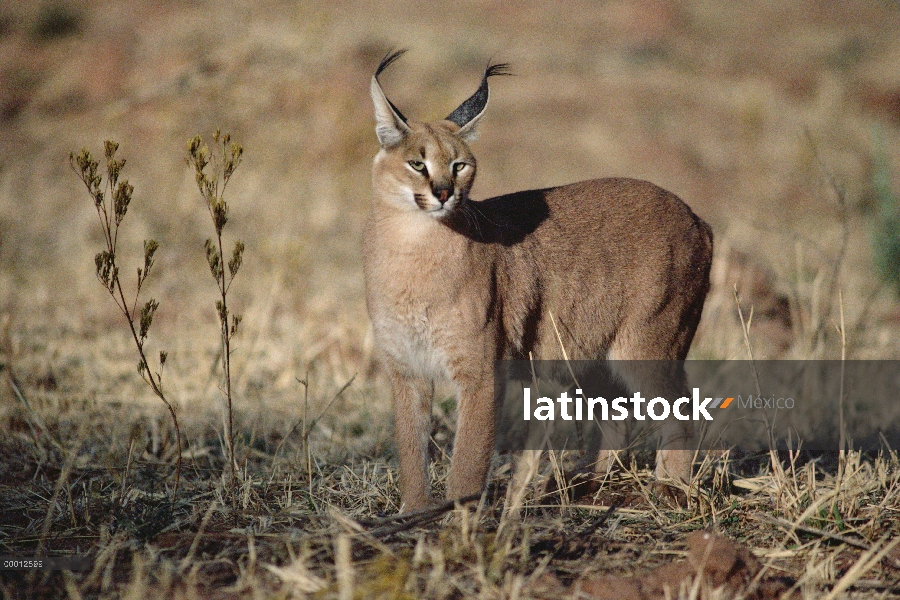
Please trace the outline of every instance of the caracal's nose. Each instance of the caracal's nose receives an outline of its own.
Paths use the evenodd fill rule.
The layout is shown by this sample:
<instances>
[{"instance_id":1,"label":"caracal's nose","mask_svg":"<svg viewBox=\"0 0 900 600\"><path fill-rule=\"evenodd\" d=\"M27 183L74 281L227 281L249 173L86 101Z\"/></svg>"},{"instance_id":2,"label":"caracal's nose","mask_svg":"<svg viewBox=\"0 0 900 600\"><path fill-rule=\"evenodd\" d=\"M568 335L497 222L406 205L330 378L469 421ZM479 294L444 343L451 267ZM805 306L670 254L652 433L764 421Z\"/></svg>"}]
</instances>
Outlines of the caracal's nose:
<instances>
[{"instance_id":1,"label":"caracal's nose","mask_svg":"<svg viewBox=\"0 0 900 600\"><path fill-rule=\"evenodd\" d=\"M442 206L445 204L453 193L452 187L446 186L435 186L432 190L434 196L438 199Z\"/></svg>"}]
</instances>

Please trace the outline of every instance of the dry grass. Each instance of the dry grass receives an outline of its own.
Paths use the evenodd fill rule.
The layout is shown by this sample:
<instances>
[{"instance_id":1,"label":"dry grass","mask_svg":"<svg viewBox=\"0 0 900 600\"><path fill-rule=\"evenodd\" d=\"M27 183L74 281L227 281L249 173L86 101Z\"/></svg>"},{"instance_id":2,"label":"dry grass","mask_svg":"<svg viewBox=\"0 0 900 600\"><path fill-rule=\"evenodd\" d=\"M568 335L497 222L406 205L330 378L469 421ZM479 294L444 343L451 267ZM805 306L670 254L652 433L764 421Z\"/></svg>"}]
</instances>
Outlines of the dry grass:
<instances>
[{"instance_id":1,"label":"dry grass","mask_svg":"<svg viewBox=\"0 0 900 600\"><path fill-rule=\"evenodd\" d=\"M647 178L676 192L714 226L717 243L713 287L692 353L696 358L744 358L747 346L732 293L737 284L755 357L896 359L900 355L898 298L876 277L871 254L876 167L886 164L900 187L900 40L900 9L890 1L717 3L698 1L572 2L565 7L462 2L437 9L405 3L171 2L0 3L0 555L78 553L95 559L90 574L0 572L0 597L559 597L563 587L585 573L635 573L683 555L684 533L711 526L749 545L773 575L791 577L804 597L880 598L898 594L900 551L877 555L900 537L897 456L830 458L819 462L767 456L705 464L700 496L686 507L648 501L650 474L641 456L607 484L593 503L576 504L541 491L568 456L556 456L515 477L511 456L497 459L493 498L479 506L404 527L389 519L399 508L387 389L376 366L364 307L359 240L369 195L369 164L376 145L367 87L372 68L389 46L411 46L409 59L383 83L403 111L425 117L442 116L471 92L488 57L511 62L518 76L499 81L475 151L480 163L475 197L611 174ZM119 140L135 195L121 243L123 264L137 263L143 238L161 243L147 291L161 302L147 348L168 350L164 386L179 415L186 445L181 489L174 505L169 502L176 445L169 419L137 376L133 347L115 309L94 278L92 257L100 245L93 209L65 162L70 150L100 147L104 138ZM227 496L217 317L203 247L209 219L183 159L189 137L229 129L246 147L244 163L229 188L233 232L248 248L228 304L245 317L233 353L238 511ZM442 481L453 423L449 402L435 407L435 479Z\"/></svg>"}]
</instances>

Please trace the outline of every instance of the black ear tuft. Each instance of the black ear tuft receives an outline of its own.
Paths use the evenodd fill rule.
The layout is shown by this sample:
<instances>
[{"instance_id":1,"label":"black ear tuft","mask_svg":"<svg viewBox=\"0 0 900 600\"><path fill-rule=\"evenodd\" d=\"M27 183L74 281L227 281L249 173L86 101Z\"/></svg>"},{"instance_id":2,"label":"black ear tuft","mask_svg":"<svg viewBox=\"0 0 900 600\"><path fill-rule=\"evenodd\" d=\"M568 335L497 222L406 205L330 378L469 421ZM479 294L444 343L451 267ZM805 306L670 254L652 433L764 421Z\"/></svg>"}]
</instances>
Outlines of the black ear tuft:
<instances>
[{"instance_id":1,"label":"black ear tuft","mask_svg":"<svg viewBox=\"0 0 900 600\"><path fill-rule=\"evenodd\" d=\"M493 65L489 65L485 71L484 78L495 76L510 76L514 74L509 71L510 67L509 63L501 63Z\"/></svg>"},{"instance_id":2,"label":"black ear tuft","mask_svg":"<svg viewBox=\"0 0 900 600\"><path fill-rule=\"evenodd\" d=\"M389 66L407 52L407 48L394 51L389 51L380 62L374 76L379 88L381 83L377 81L378 76ZM403 123L407 123L407 119L397 107L385 96L385 98L393 111L396 115Z\"/></svg>"},{"instance_id":3,"label":"black ear tuft","mask_svg":"<svg viewBox=\"0 0 900 600\"><path fill-rule=\"evenodd\" d=\"M494 76L505 76L513 74L509 71L509 63L499 63L501 64L490 65L486 68L480 85L476 92L452 112L446 119L455 123L461 128L480 115L486 106L489 95L488 78Z\"/></svg>"},{"instance_id":4,"label":"black ear tuft","mask_svg":"<svg viewBox=\"0 0 900 600\"><path fill-rule=\"evenodd\" d=\"M384 70L409 50L407 49L402 49L394 51L389 51L384 57L379 64L375 74L376 77L380 75Z\"/></svg>"}]
</instances>

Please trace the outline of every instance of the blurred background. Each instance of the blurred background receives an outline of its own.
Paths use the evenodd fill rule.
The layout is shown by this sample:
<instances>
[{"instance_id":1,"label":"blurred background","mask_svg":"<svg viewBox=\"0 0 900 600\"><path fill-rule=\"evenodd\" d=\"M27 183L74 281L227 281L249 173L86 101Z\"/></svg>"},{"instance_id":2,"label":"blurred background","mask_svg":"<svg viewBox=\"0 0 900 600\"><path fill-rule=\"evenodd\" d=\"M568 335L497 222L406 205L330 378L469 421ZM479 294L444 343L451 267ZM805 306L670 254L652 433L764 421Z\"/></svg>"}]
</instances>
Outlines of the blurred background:
<instances>
[{"instance_id":1,"label":"blurred background","mask_svg":"<svg viewBox=\"0 0 900 600\"><path fill-rule=\"evenodd\" d=\"M232 214L225 240L245 241L244 265L232 289L232 308L245 316L234 354L238 407L267 407L268 415L296 415L306 379L313 397L326 399L357 373L346 402L367 407L357 418L368 426L388 405L386 388L379 383L363 296L360 238L370 194L370 161L377 149L368 84L375 65L390 48L411 49L383 78L384 89L404 113L422 119L442 118L475 90L487 61L510 62L516 77L492 80L491 103L473 149L480 163L473 198L606 176L642 177L674 191L714 227L716 239L714 285L692 355L697 358L746 358L748 349L733 290L737 292L755 357L801 358L899 358L900 321L900 4L896 0L570 1L561 4L457 1L453 3L256 1L40 0L0 3L0 353L34 399L156 402L136 375L136 358L120 314L95 278L93 257L102 247L94 205L68 164L68 153L86 147L101 158L104 139L117 139L135 194L119 240L125 284L132 285L145 237L162 245L143 295L160 301L150 347L169 350L164 383L179 409L220 398L214 290L202 247L213 228L185 161L188 138L224 130L245 146L245 158L227 191Z\"/></svg>"}]
</instances>

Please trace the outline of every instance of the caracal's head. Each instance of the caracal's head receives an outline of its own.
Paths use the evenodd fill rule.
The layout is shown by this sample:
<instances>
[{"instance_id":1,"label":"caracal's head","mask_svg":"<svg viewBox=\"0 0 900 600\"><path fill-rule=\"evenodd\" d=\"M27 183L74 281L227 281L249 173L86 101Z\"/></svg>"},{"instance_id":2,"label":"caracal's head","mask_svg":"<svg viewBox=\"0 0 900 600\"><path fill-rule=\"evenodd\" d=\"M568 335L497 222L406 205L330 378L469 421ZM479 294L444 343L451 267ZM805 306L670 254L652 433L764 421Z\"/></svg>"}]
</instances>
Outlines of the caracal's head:
<instances>
[{"instance_id":1,"label":"caracal's head","mask_svg":"<svg viewBox=\"0 0 900 600\"><path fill-rule=\"evenodd\" d=\"M378 81L380 73L406 51L399 51L387 55L381 62L371 82L371 93L375 108L376 132L381 148L374 160L373 173L373 185L377 199L396 210L418 213L437 219L443 218L466 200L476 175L476 161L467 144L476 138L476 125L484 113L489 97L488 78L495 75L506 75L507 64L488 66L478 90L445 119L431 122L421 122L406 118L386 97Z\"/></svg>"}]
</instances>

